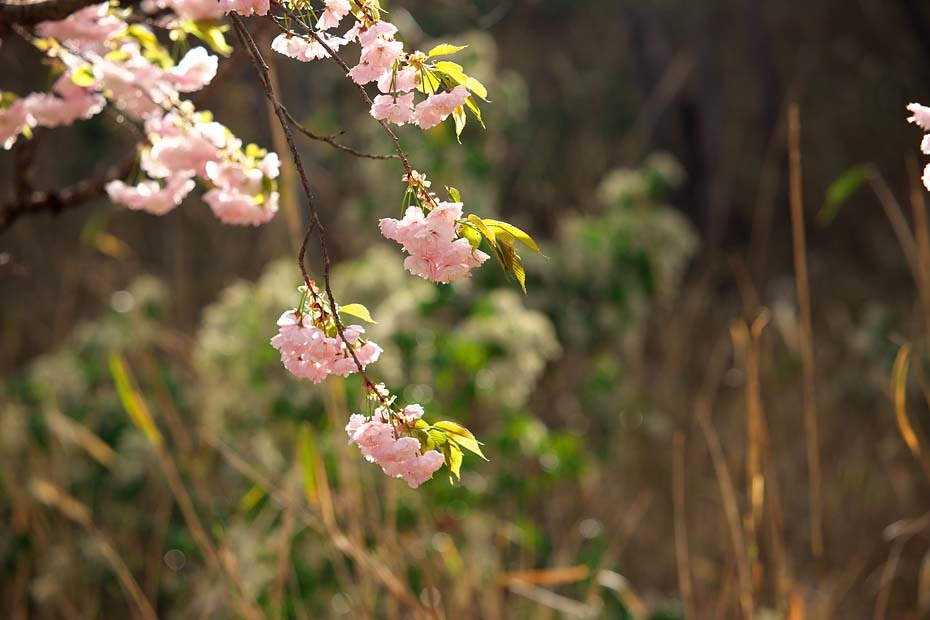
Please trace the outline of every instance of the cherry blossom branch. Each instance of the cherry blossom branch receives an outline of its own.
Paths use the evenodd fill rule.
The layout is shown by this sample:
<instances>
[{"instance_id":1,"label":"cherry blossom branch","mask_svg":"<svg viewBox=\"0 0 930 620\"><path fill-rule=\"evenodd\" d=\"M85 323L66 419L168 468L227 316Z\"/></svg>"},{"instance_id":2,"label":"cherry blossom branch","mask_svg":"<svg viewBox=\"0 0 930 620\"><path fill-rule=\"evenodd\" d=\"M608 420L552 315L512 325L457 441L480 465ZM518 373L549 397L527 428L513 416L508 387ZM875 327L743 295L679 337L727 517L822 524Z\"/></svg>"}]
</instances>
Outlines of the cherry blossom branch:
<instances>
[{"instance_id":1,"label":"cherry blossom branch","mask_svg":"<svg viewBox=\"0 0 930 620\"><path fill-rule=\"evenodd\" d=\"M72 13L93 4L99 0L0 0L0 24L13 24L32 25L43 21L63 19Z\"/></svg>"},{"instance_id":2,"label":"cherry blossom branch","mask_svg":"<svg viewBox=\"0 0 930 620\"><path fill-rule=\"evenodd\" d=\"M282 105L286 118L294 127L298 132L311 139L324 142L337 149L347 153L356 157L377 160L399 159L398 154L374 154L360 151L348 146L336 142L334 136L329 136L317 134L306 128Z\"/></svg>"},{"instance_id":3,"label":"cherry blossom branch","mask_svg":"<svg viewBox=\"0 0 930 620\"><path fill-rule=\"evenodd\" d=\"M325 227L320 219L307 174L295 142L285 110L273 88L267 66L254 40L237 14L231 13L229 18L238 37L249 53L252 64L256 71L266 97L272 105L284 133L287 145L302 185L311 217L310 225L304 239L299 257L299 264L307 286L312 286L304 264L306 246L315 229L317 234L323 263L323 276L324 288L337 332L353 360L368 390L378 396L384 406L389 408L389 404L373 382L365 372L364 367L344 332L344 327L338 313L338 308L331 286L331 262L326 237Z\"/></svg>"},{"instance_id":4,"label":"cherry blossom branch","mask_svg":"<svg viewBox=\"0 0 930 620\"><path fill-rule=\"evenodd\" d=\"M351 69L344 59L297 14L279 2L272 0L271 4L300 25L329 55L348 75ZM377 120L379 124L391 140L407 175L411 176L413 171L409 163L409 158L402 147L398 138L385 120ZM370 107L374 104L363 85L352 82L367 105ZM282 31L289 33L291 32L278 24Z\"/></svg>"}]
</instances>

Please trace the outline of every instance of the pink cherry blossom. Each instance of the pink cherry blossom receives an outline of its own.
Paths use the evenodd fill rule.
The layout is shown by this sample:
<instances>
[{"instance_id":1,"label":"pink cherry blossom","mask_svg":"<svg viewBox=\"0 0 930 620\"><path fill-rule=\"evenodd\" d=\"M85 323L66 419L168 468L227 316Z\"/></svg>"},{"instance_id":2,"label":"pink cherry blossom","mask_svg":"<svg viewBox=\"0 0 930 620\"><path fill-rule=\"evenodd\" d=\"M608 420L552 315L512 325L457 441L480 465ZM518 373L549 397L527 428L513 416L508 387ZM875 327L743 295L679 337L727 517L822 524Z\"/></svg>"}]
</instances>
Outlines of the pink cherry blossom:
<instances>
[{"instance_id":1,"label":"pink cherry blossom","mask_svg":"<svg viewBox=\"0 0 930 620\"><path fill-rule=\"evenodd\" d=\"M259 203L254 196L235 190L212 189L204 194L203 199L210 207L215 216L224 223L235 225L250 225L255 226L266 223L272 219L278 210L278 203L279 197L277 192L273 192L265 198L265 202Z\"/></svg>"},{"instance_id":2,"label":"pink cherry blossom","mask_svg":"<svg viewBox=\"0 0 930 620\"><path fill-rule=\"evenodd\" d=\"M403 52L403 43L399 41L389 40L378 38L369 45L363 47L360 58L360 62L380 71L386 71L392 68L396 60Z\"/></svg>"},{"instance_id":3,"label":"pink cherry blossom","mask_svg":"<svg viewBox=\"0 0 930 620\"><path fill-rule=\"evenodd\" d=\"M217 72L218 60L216 56L208 54L207 50L202 47L196 47L189 51L181 60L177 66L173 67L166 72L166 76L179 92L193 92L201 89L212 81Z\"/></svg>"},{"instance_id":4,"label":"pink cherry blossom","mask_svg":"<svg viewBox=\"0 0 930 620\"><path fill-rule=\"evenodd\" d=\"M385 237L398 242L409 255L403 265L412 274L437 282L445 283L469 277L472 269L479 266L490 257L486 253L473 249L467 239L456 237L457 220L461 218L462 204L441 202L426 217L420 207L410 207L402 220L386 218L380 220L380 230Z\"/></svg>"},{"instance_id":5,"label":"pink cherry blossom","mask_svg":"<svg viewBox=\"0 0 930 620\"><path fill-rule=\"evenodd\" d=\"M391 39L397 32L397 27L387 21L379 21L367 29L358 31L358 38L359 44L363 47L367 47L373 44L378 38Z\"/></svg>"},{"instance_id":6,"label":"pink cherry blossom","mask_svg":"<svg viewBox=\"0 0 930 620\"><path fill-rule=\"evenodd\" d=\"M926 131L930 131L930 108L917 103L911 103L907 105L907 110L913 114L907 120L911 123L916 124Z\"/></svg>"},{"instance_id":7,"label":"pink cherry blossom","mask_svg":"<svg viewBox=\"0 0 930 620\"><path fill-rule=\"evenodd\" d=\"M321 30L326 30L338 26L340 22L351 10L351 6L348 0L325 0L325 7L316 27Z\"/></svg>"},{"instance_id":8,"label":"pink cherry blossom","mask_svg":"<svg viewBox=\"0 0 930 620\"><path fill-rule=\"evenodd\" d=\"M360 63L352 68L347 75L357 84L363 85L379 79L386 72L382 69L365 63Z\"/></svg>"},{"instance_id":9,"label":"pink cherry blossom","mask_svg":"<svg viewBox=\"0 0 930 620\"><path fill-rule=\"evenodd\" d=\"M162 215L177 207L196 185L193 180L181 178L171 179L162 187L157 181L145 181L135 186L130 186L121 181L114 181L107 184L106 190L111 200L134 210L142 210L158 215Z\"/></svg>"},{"instance_id":10,"label":"pink cherry blossom","mask_svg":"<svg viewBox=\"0 0 930 620\"><path fill-rule=\"evenodd\" d=\"M270 6L269 0L219 0L220 7L224 13L235 12L243 16L257 15L262 16L268 13Z\"/></svg>"},{"instance_id":11,"label":"pink cherry blossom","mask_svg":"<svg viewBox=\"0 0 930 620\"><path fill-rule=\"evenodd\" d=\"M376 120L384 120L398 125L402 125L411 121L413 117L413 104L414 94L413 92L395 97L391 95L379 95L375 97L370 113Z\"/></svg>"},{"instance_id":12,"label":"pink cherry blossom","mask_svg":"<svg viewBox=\"0 0 930 620\"><path fill-rule=\"evenodd\" d=\"M283 55L303 62L307 62L318 59L328 58L330 54L321 43L314 39L308 39L298 36L292 36L285 34L280 34L272 41L271 49ZM321 33L317 34L334 52L347 43L346 39Z\"/></svg>"},{"instance_id":13,"label":"pink cherry blossom","mask_svg":"<svg viewBox=\"0 0 930 620\"><path fill-rule=\"evenodd\" d=\"M191 19L196 21L203 20L214 20L223 16L224 11L217 0L168 0L162 3L164 7L169 8L175 12L180 19Z\"/></svg>"},{"instance_id":14,"label":"pink cherry blossom","mask_svg":"<svg viewBox=\"0 0 930 620\"><path fill-rule=\"evenodd\" d=\"M458 107L464 104L469 95L468 90L462 86L458 86L451 91L431 95L427 99L416 106L414 114L414 120L421 129L428 129L442 122Z\"/></svg>"},{"instance_id":15,"label":"pink cherry blossom","mask_svg":"<svg viewBox=\"0 0 930 620\"><path fill-rule=\"evenodd\" d=\"M150 176L154 178L166 178L170 176L207 176L207 164L217 161L221 157L219 147L193 129L185 134L156 140L150 150L143 154L141 161L141 167Z\"/></svg>"},{"instance_id":16,"label":"pink cherry blossom","mask_svg":"<svg viewBox=\"0 0 930 620\"><path fill-rule=\"evenodd\" d=\"M398 435L398 431L390 424L381 419L380 408L376 413L376 417L369 420L359 414L352 415L346 427L350 443L357 444L366 460L378 464L386 475L403 479L411 488L415 488L431 478L444 462L443 456L437 450L429 450L422 454L420 442L413 437Z\"/></svg>"},{"instance_id":17,"label":"pink cherry blossom","mask_svg":"<svg viewBox=\"0 0 930 620\"><path fill-rule=\"evenodd\" d=\"M399 92L398 93L410 91L417 86L418 74L416 67L408 66L395 72L393 71L385 72L378 80L378 88L383 93Z\"/></svg>"},{"instance_id":18,"label":"pink cherry blossom","mask_svg":"<svg viewBox=\"0 0 930 620\"><path fill-rule=\"evenodd\" d=\"M71 14L67 17L58 21L48 21L38 24L36 28L37 33L43 37L57 39L65 43L70 47L79 51L101 48L104 41L109 38L125 31L127 27L126 23L117 16L108 14L109 4L105 2L101 4L88 6Z\"/></svg>"},{"instance_id":19,"label":"pink cherry blossom","mask_svg":"<svg viewBox=\"0 0 930 620\"><path fill-rule=\"evenodd\" d=\"M17 99L8 107L0 110L0 144L5 149L9 149L15 143L16 139L22 131L23 127L35 121L30 118L23 99Z\"/></svg>"},{"instance_id":20,"label":"pink cherry blossom","mask_svg":"<svg viewBox=\"0 0 930 620\"><path fill-rule=\"evenodd\" d=\"M424 408L418 404L407 405L401 412L405 422L410 425L414 424L417 420L421 419L424 413Z\"/></svg>"},{"instance_id":21,"label":"pink cherry blossom","mask_svg":"<svg viewBox=\"0 0 930 620\"><path fill-rule=\"evenodd\" d=\"M43 93L34 93L24 99L24 104L29 114L34 118L37 125L51 128L71 124L77 120L90 118L100 112L105 106L104 97L93 94L67 99L61 98L51 94Z\"/></svg>"},{"instance_id":22,"label":"pink cherry blossom","mask_svg":"<svg viewBox=\"0 0 930 620\"><path fill-rule=\"evenodd\" d=\"M278 321L279 331L271 340L271 345L280 352L282 363L293 375L318 383L331 374L345 376L357 371L358 366L342 339L337 336L328 336L306 316L298 316L295 310L284 312ZM382 350L378 345L370 341L361 344L359 336L365 332L359 325L345 326L343 332L353 349L363 369L378 359Z\"/></svg>"}]
</instances>

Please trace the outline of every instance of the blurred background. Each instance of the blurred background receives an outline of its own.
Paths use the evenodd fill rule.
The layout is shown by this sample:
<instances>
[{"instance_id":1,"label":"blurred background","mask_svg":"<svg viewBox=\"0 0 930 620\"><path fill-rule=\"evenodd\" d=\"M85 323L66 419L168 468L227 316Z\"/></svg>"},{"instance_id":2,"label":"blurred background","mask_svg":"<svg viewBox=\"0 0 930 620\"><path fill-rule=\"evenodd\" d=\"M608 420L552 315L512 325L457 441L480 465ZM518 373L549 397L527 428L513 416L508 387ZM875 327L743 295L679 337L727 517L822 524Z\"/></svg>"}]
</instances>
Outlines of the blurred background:
<instances>
[{"instance_id":1,"label":"blurred background","mask_svg":"<svg viewBox=\"0 0 930 620\"><path fill-rule=\"evenodd\" d=\"M466 457L459 485L439 476L416 491L388 478L345 443L344 421L365 402L356 379L313 386L287 374L268 342L280 312L298 303L296 251L307 217L291 171L284 170L280 215L259 229L223 226L195 196L164 218L129 212L100 198L60 213L21 218L0 235L0 614L10 618L146 618L140 599L165 618L921 618L930 615L930 417L930 246L918 129L906 123L906 103L930 100L930 7L916 0L760 3L749 0L382 0L409 47L426 49L437 40L470 46L456 59L489 88L485 131L470 124L457 145L452 128L398 131L416 169L427 171L436 186L457 186L468 210L513 222L533 235L548 258L527 256L527 296L490 263L470 281L441 287L405 274L400 249L377 234L376 218L395 215L403 193L399 163L356 159L316 141L299 142L338 263L332 276L338 299L366 304L378 322L367 331L386 351L370 373L437 418L464 423L484 441L489 463ZM69 128L43 132L0 156L2 200L13 197L16 163L33 160L33 184L42 189L62 188L126 156L136 136L105 115ZM268 53L286 104L307 127L365 151L389 153L390 146L335 65L295 63ZM243 138L285 152L246 57L236 52L198 103ZM38 55L12 37L0 49L0 88L25 93L51 83ZM274 32L252 18L248 25L266 48ZM793 206L804 215L791 224L791 176L799 183ZM804 176L791 173L792 152Z\"/></svg>"}]
</instances>

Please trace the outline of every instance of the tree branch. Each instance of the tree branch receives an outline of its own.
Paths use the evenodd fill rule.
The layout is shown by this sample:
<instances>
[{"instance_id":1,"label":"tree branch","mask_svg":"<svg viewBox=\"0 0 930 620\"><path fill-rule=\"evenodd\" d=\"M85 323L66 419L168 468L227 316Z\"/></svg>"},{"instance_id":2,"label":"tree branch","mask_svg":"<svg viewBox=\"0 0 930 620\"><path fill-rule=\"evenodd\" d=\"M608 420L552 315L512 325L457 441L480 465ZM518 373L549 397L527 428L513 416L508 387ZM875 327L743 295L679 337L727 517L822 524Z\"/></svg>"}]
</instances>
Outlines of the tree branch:
<instances>
[{"instance_id":1,"label":"tree branch","mask_svg":"<svg viewBox=\"0 0 930 620\"><path fill-rule=\"evenodd\" d=\"M28 26L44 21L55 20L60 20L81 9L99 2L99 0L0 0L0 24L17 24Z\"/></svg>"}]
</instances>

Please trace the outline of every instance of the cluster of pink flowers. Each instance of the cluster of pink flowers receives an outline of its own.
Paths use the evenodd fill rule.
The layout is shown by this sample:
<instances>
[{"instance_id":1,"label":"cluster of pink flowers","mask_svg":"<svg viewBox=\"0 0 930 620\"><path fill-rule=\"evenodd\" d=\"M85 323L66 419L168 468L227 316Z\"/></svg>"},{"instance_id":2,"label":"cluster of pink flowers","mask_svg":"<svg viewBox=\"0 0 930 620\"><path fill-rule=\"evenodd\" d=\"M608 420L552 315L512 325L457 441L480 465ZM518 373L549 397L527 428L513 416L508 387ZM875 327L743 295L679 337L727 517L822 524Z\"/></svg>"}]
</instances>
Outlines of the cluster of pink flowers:
<instances>
[{"instance_id":1,"label":"cluster of pink flowers","mask_svg":"<svg viewBox=\"0 0 930 620\"><path fill-rule=\"evenodd\" d=\"M419 439L403 434L410 429L398 422L395 426L388 422L391 415L379 407L371 419L359 414L353 414L345 428L350 442L357 444L366 460L378 464L386 475L403 479L411 488L415 488L431 478L444 462L442 454L436 450L423 451ZM405 420L409 418L408 425L413 423L424 413L420 405L411 405L404 409L401 414Z\"/></svg>"},{"instance_id":2,"label":"cluster of pink flowers","mask_svg":"<svg viewBox=\"0 0 930 620\"><path fill-rule=\"evenodd\" d=\"M906 120L918 126L926 132L921 143L921 152L930 156L930 108L917 103L912 103L907 106L907 110L913 114ZM925 168L923 173L922 180L926 188L930 191L930 163Z\"/></svg>"},{"instance_id":3,"label":"cluster of pink flowers","mask_svg":"<svg viewBox=\"0 0 930 620\"><path fill-rule=\"evenodd\" d=\"M398 27L386 21L357 21L345 34L338 36L326 31L337 27L352 9L348 0L325 0L323 12L316 25L315 39L284 32L272 42L272 49L288 57L305 62L328 57L329 53L317 39L323 41L334 51L355 40L362 47L359 61L347 75L360 86L376 81L381 94L375 97L370 112L374 118L398 125L415 123L422 129L428 129L446 120L456 108L463 106L470 93L463 85L450 90L430 94L422 101L416 104L414 91L423 80L421 75L426 56L419 52L405 55L403 43L395 39Z\"/></svg>"},{"instance_id":4,"label":"cluster of pink flowers","mask_svg":"<svg viewBox=\"0 0 930 620\"><path fill-rule=\"evenodd\" d=\"M220 11L224 13L236 12L241 15L246 16L257 15L262 16L267 14L270 8L270 0L219 0Z\"/></svg>"},{"instance_id":5,"label":"cluster of pink flowers","mask_svg":"<svg viewBox=\"0 0 930 620\"><path fill-rule=\"evenodd\" d=\"M479 266L489 258L488 254L474 248L468 240L458 236L457 232L462 212L462 203L438 202L427 216L421 207L413 206L408 208L403 219L384 218L380 220L380 230L385 237L400 243L409 255L403 265L412 274L437 282L446 283L470 276L471 269Z\"/></svg>"},{"instance_id":6,"label":"cluster of pink flowers","mask_svg":"<svg viewBox=\"0 0 930 620\"><path fill-rule=\"evenodd\" d=\"M79 10L61 21L39 23L36 31L48 40L41 47L66 68L50 93L34 93L18 100L7 94L0 98L0 142L8 149L22 132L33 127L56 127L99 114L108 98L123 114L143 123L149 144L142 149L139 168L147 176L134 185L115 180L106 186L110 199L129 208L161 215L177 207L194 188L196 178L210 187L203 198L222 222L241 225L258 225L272 219L279 206L275 180L280 172L278 156L250 145L243 151L242 142L207 113L198 112L180 94L198 91L211 82L217 73L218 59L201 46L191 49L173 66L165 53L152 55L153 35L138 23L130 28L123 16L104 3ZM177 11L178 18L216 18L224 11L216 0L164 0L159 6ZM250 4L252 12L267 13L268 1ZM246 12L245 3L233 8Z\"/></svg>"},{"instance_id":7,"label":"cluster of pink flowers","mask_svg":"<svg viewBox=\"0 0 930 620\"><path fill-rule=\"evenodd\" d=\"M293 375L318 383L330 375L347 376L359 369L346 344L338 335L329 336L306 314L298 314L296 309L285 312L278 320L279 331L271 340L272 346L280 352L282 363ZM344 328L343 333L347 342L352 348L362 368L377 361L382 351L381 347L370 341L363 341L361 336L364 332L363 328L357 325L349 325Z\"/></svg>"}]
</instances>

